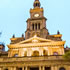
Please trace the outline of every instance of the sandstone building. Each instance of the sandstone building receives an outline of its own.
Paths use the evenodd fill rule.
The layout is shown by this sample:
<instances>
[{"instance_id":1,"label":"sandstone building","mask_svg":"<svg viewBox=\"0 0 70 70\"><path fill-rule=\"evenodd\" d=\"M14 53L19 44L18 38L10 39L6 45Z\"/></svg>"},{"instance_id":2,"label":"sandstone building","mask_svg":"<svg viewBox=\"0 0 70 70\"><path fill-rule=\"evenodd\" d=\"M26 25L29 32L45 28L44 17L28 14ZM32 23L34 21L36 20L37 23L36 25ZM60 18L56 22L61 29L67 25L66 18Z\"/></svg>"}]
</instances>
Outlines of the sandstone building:
<instances>
[{"instance_id":1,"label":"sandstone building","mask_svg":"<svg viewBox=\"0 0 70 70\"><path fill-rule=\"evenodd\" d=\"M25 38L23 34L22 33L22 37L17 38L13 35L14 36L10 39L11 41L12 42L8 45L7 45L9 49L7 53L6 51L4 54L1 53L2 56L0 56L0 70L70 70L70 62L69 60L65 60L63 57L63 55L70 49L65 49L64 47L65 41L64 41L61 39L62 35L62 33L61 35L59 31L58 30L57 34L53 35L49 35L51 34L49 33L47 28L46 27L46 23L47 19L48 18L44 17L44 10L45 9L41 8L41 4L39 0L35 0L33 6L35 7L32 9L30 9L30 18L28 18L26 22L27 22L27 28L25 32Z\"/></svg>"}]
</instances>

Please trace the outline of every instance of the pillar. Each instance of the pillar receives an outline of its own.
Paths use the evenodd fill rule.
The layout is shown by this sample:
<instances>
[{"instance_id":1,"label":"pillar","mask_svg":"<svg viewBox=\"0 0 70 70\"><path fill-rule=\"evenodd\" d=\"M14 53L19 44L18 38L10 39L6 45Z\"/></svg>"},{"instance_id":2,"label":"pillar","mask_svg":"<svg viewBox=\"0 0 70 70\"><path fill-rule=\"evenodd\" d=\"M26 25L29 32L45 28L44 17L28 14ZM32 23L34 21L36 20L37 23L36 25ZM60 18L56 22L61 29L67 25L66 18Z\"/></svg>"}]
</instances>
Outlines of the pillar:
<instances>
[{"instance_id":1,"label":"pillar","mask_svg":"<svg viewBox=\"0 0 70 70\"><path fill-rule=\"evenodd\" d=\"M13 67L8 68L11 70L13 70Z\"/></svg>"},{"instance_id":2,"label":"pillar","mask_svg":"<svg viewBox=\"0 0 70 70\"><path fill-rule=\"evenodd\" d=\"M54 70L58 70L58 67L56 65Z\"/></svg>"},{"instance_id":3,"label":"pillar","mask_svg":"<svg viewBox=\"0 0 70 70\"><path fill-rule=\"evenodd\" d=\"M25 70L28 70L28 67L26 65Z\"/></svg>"},{"instance_id":4,"label":"pillar","mask_svg":"<svg viewBox=\"0 0 70 70\"><path fill-rule=\"evenodd\" d=\"M24 70L24 67L22 67L22 70Z\"/></svg>"},{"instance_id":5,"label":"pillar","mask_svg":"<svg viewBox=\"0 0 70 70\"><path fill-rule=\"evenodd\" d=\"M67 65L66 70L70 70L70 66L68 66Z\"/></svg>"},{"instance_id":6,"label":"pillar","mask_svg":"<svg viewBox=\"0 0 70 70\"><path fill-rule=\"evenodd\" d=\"M13 70L16 70L16 67L13 67Z\"/></svg>"},{"instance_id":7,"label":"pillar","mask_svg":"<svg viewBox=\"0 0 70 70\"><path fill-rule=\"evenodd\" d=\"M45 70L45 66L44 67L43 65L42 70Z\"/></svg>"},{"instance_id":8,"label":"pillar","mask_svg":"<svg viewBox=\"0 0 70 70\"><path fill-rule=\"evenodd\" d=\"M39 66L39 70L42 70L41 66Z\"/></svg>"},{"instance_id":9,"label":"pillar","mask_svg":"<svg viewBox=\"0 0 70 70\"><path fill-rule=\"evenodd\" d=\"M55 70L54 66L51 66L51 70Z\"/></svg>"},{"instance_id":10,"label":"pillar","mask_svg":"<svg viewBox=\"0 0 70 70\"><path fill-rule=\"evenodd\" d=\"M2 70L1 66L0 69L1 70Z\"/></svg>"},{"instance_id":11,"label":"pillar","mask_svg":"<svg viewBox=\"0 0 70 70\"><path fill-rule=\"evenodd\" d=\"M39 50L39 55L42 56L43 56L43 50Z\"/></svg>"}]
</instances>

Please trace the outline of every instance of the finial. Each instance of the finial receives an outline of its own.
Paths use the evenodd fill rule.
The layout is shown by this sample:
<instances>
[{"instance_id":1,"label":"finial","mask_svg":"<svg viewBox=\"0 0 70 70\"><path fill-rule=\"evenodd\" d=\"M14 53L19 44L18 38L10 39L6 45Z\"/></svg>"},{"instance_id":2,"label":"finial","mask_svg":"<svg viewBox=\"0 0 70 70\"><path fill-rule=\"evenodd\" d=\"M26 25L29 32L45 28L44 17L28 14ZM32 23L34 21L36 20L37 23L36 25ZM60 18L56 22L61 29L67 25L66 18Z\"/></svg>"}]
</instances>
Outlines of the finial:
<instances>
[{"instance_id":1,"label":"finial","mask_svg":"<svg viewBox=\"0 0 70 70\"><path fill-rule=\"evenodd\" d=\"M58 29L57 34L60 34L59 30Z\"/></svg>"},{"instance_id":2,"label":"finial","mask_svg":"<svg viewBox=\"0 0 70 70\"><path fill-rule=\"evenodd\" d=\"M15 38L15 35L13 34L12 38Z\"/></svg>"},{"instance_id":3,"label":"finial","mask_svg":"<svg viewBox=\"0 0 70 70\"><path fill-rule=\"evenodd\" d=\"M49 31L48 34L49 36Z\"/></svg>"},{"instance_id":4,"label":"finial","mask_svg":"<svg viewBox=\"0 0 70 70\"><path fill-rule=\"evenodd\" d=\"M65 47L68 48L68 46Z\"/></svg>"},{"instance_id":5,"label":"finial","mask_svg":"<svg viewBox=\"0 0 70 70\"><path fill-rule=\"evenodd\" d=\"M38 1L40 0L36 0L34 1Z\"/></svg>"},{"instance_id":6,"label":"finial","mask_svg":"<svg viewBox=\"0 0 70 70\"><path fill-rule=\"evenodd\" d=\"M22 34L22 37L24 37L24 34Z\"/></svg>"}]
</instances>

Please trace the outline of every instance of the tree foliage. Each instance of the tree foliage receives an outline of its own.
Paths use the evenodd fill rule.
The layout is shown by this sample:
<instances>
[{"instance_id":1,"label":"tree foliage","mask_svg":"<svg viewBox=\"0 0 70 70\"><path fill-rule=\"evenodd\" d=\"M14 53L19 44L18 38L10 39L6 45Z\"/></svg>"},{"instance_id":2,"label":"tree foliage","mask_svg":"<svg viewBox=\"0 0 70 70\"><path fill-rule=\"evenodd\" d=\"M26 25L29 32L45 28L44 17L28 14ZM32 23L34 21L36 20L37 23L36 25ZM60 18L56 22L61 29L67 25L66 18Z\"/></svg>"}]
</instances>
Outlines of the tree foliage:
<instances>
[{"instance_id":1,"label":"tree foliage","mask_svg":"<svg viewBox=\"0 0 70 70\"><path fill-rule=\"evenodd\" d=\"M67 60L70 60L70 51L69 51L68 52L67 51L63 57Z\"/></svg>"}]
</instances>

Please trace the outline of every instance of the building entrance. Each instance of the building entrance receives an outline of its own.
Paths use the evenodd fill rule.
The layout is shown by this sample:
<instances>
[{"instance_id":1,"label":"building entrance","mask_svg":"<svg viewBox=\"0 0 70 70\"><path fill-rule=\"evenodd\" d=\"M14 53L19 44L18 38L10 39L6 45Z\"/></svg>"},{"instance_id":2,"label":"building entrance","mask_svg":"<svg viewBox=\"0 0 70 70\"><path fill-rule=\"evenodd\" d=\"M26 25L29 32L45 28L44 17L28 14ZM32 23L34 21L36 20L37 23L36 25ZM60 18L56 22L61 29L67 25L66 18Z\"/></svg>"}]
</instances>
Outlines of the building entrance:
<instances>
[{"instance_id":1,"label":"building entrance","mask_svg":"<svg viewBox=\"0 0 70 70\"><path fill-rule=\"evenodd\" d=\"M39 67L32 67L34 68L30 68L30 70L39 70Z\"/></svg>"}]
</instances>

